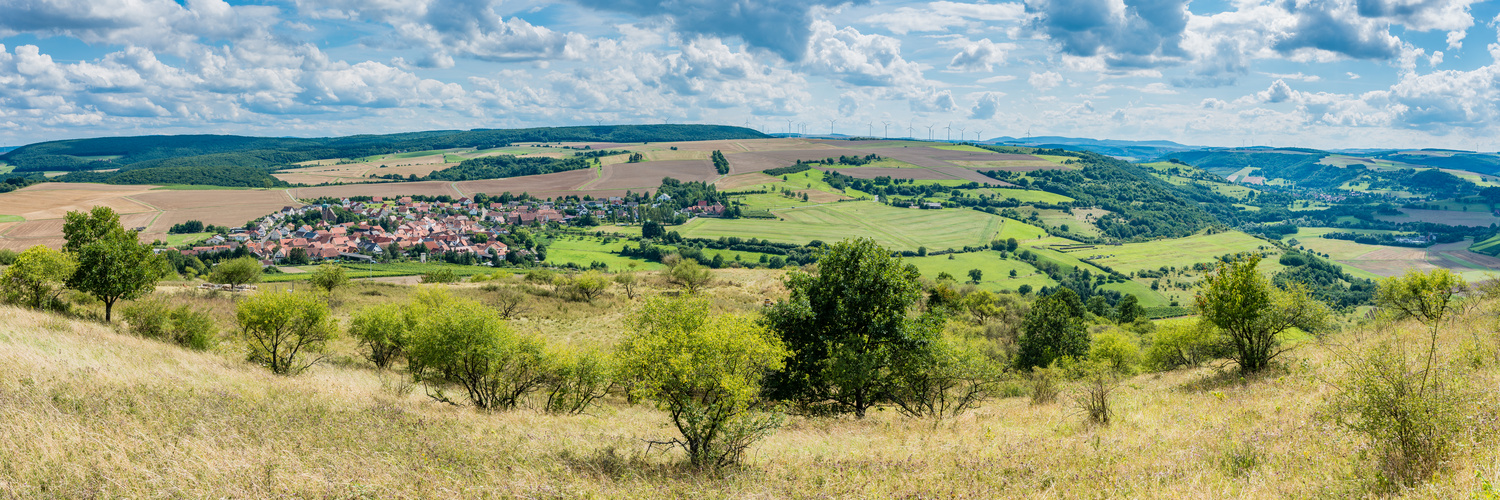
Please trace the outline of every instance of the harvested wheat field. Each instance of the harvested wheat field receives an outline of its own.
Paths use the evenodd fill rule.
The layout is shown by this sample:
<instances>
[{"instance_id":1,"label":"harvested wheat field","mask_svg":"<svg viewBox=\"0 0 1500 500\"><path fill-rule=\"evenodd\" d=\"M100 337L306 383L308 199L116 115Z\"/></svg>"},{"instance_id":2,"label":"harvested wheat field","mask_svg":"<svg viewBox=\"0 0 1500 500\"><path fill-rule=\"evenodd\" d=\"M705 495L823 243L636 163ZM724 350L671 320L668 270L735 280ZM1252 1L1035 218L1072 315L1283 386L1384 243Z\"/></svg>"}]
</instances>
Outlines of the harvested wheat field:
<instances>
[{"instance_id":1,"label":"harvested wheat field","mask_svg":"<svg viewBox=\"0 0 1500 500\"><path fill-rule=\"evenodd\" d=\"M630 164L619 164L606 166L602 177L599 181L586 186L587 189L654 189L660 186L663 178L670 177L686 182L691 181L709 181L719 177L711 162L704 160L690 160L688 161L654 161Z\"/></svg>"},{"instance_id":2,"label":"harvested wheat field","mask_svg":"<svg viewBox=\"0 0 1500 500\"><path fill-rule=\"evenodd\" d=\"M566 191L578 189L595 180L598 174L594 168L589 168L546 174L520 177L456 182L457 188L466 194L483 193L497 195L504 192L519 194L525 192L547 192Z\"/></svg>"},{"instance_id":3,"label":"harvested wheat field","mask_svg":"<svg viewBox=\"0 0 1500 500\"><path fill-rule=\"evenodd\" d=\"M380 196L387 197L409 195L425 195L429 196L446 195L457 197L462 195L452 187L453 183L444 181L423 181L421 182L389 182L334 186L321 186L301 188L294 188L287 190L294 198L305 200L309 200L321 197L374 196Z\"/></svg>"},{"instance_id":4,"label":"harvested wheat field","mask_svg":"<svg viewBox=\"0 0 1500 500\"><path fill-rule=\"evenodd\" d=\"M43 183L0 195L0 214L20 216L29 220L60 219L70 211L86 211L95 206L107 206L121 213L131 213L153 211L151 207L125 197L145 193L158 186L126 186L74 183Z\"/></svg>"},{"instance_id":5,"label":"harvested wheat field","mask_svg":"<svg viewBox=\"0 0 1500 500\"><path fill-rule=\"evenodd\" d=\"M769 169L791 166L799 161L814 161L860 153L856 151L830 149L821 149L782 150L732 154L726 154L726 158L730 163L734 173L758 172Z\"/></svg>"},{"instance_id":6,"label":"harvested wheat field","mask_svg":"<svg viewBox=\"0 0 1500 500\"><path fill-rule=\"evenodd\" d=\"M777 182L782 182L780 178L767 175L755 171L754 173L731 175L720 178L715 184L717 188L722 191L731 191L746 187Z\"/></svg>"}]
</instances>

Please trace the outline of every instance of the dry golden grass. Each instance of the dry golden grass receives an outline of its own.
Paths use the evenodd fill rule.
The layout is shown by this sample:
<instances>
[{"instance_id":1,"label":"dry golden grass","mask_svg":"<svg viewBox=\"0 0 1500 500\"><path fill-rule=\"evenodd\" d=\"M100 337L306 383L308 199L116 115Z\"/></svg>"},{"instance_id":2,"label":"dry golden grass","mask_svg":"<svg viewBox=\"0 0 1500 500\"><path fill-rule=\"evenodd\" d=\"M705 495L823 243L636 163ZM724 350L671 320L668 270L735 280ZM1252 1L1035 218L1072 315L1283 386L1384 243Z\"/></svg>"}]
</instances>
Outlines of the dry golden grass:
<instances>
[{"instance_id":1,"label":"dry golden grass","mask_svg":"<svg viewBox=\"0 0 1500 500\"><path fill-rule=\"evenodd\" d=\"M674 435L661 412L615 399L589 416L550 416L531 409L487 414L436 403L417 390L402 394L400 374L376 371L354 356L351 342L338 343L334 361L288 379L247 364L233 342L200 354L122 334L102 325L0 306L0 497L328 497L867 498L1118 497L1189 498L1356 497L1373 495L1363 442L1320 417L1341 366L1328 345L1307 345L1291 353L1280 370L1248 381L1207 368L1138 376L1121 385L1113 426L1093 427L1066 402L1032 407L1024 396L995 400L958 419L936 423L878 410L865 420L792 417L785 428L751 449L747 465L716 474L699 474L682 467L681 451L651 448L645 441ZM617 296L588 305L542 297L519 326L561 341L609 344L633 303ZM1500 459L1492 442L1468 442L1438 479L1402 495L1425 498L1473 498L1485 481L1500 482ZM1478 361L1476 381L1492 391L1497 381L1494 356L1464 356L1463 343L1476 339L1493 349L1495 316L1487 312L1469 315L1446 330L1444 358ZM721 309L748 309L780 291L773 272L724 271L709 292ZM334 300L340 315L363 305L404 298L410 287L366 283L341 292ZM181 294L222 319L233 308L233 297ZM1337 345L1356 349L1389 332L1368 329L1339 335ZM1404 323L1397 330L1419 337L1420 326ZM476 284L459 287L483 294Z\"/></svg>"}]
</instances>

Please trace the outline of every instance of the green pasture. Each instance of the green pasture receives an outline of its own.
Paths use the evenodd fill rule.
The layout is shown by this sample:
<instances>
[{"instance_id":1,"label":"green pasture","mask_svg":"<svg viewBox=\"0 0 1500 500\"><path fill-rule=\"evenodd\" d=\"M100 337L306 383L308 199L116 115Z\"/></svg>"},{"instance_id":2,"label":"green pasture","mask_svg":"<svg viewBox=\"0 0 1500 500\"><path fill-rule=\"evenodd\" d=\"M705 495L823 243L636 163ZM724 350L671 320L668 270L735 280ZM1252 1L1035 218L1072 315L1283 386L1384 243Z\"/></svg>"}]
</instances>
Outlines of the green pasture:
<instances>
[{"instance_id":1,"label":"green pasture","mask_svg":"<svg viewBox=\"0 0 1500 500\"><path fill-rule=\"evenodd\" d=\"M1199 263L1214 262L1217 257L1227 254L1256 251L1261 247L1270 247L1269 243L1236 230L1210 235L1201 235L1139 243L1131 243L1115 246L1100 246L1096 248L1069 252L1076 257L1105 256L1094 261L1126 274L1147 269L1154 269L1165 266L1179 268Z\"/></svg>"},{"instance_id":2,"label":"green pasture","mask_svg":"<svg viewBox=\"0 0 1500 500\"><path fill-rule=\"evenodd\" d=\"M779 188L785 188L795 190L809 189L856 198L861 197L872 197L874 196L851 188L843 190L836 189L825 181L825 173L815 168L806 171L778 176L785 179L783 182L762 184L744 187L737 190L769 190L774 191Z\"/></svg>"},{"instance_id":3,"label":"green pasture","mask_svg":"<svg viewBox=\"0 0 1500 500\"><path fill-rule=\"evenodd\" d=\"M1064 195L1038 190L1031 190L1007 188L988 188L994 193L996 197L1002 199L1013 198L1024 203L1058 203L1075 201L1074 199Z\"/></svg>"},{"instance_id":4,"label":"green pasture","mask_svg":"<svg viewBox=\"0 0 1500 500\"><path fill-rule=\"evenodd\" d=\"M864 167L883 168L914 169L918 169L927 168L915 164L891 158L884 158L867 164L857 166L837 164L829 165L816 165L820 168L827 168L836 170L842 168ZM841 155L830 154L830 158L835 158Z\"/></svg>"},{"instance_id":5,"label":"green pasture","mask_svg":"<svg viewBox=\"0 0 1500 500\"><path fill-rule=\"evenodd\" d=\"M167 246L176 247L196 243L211 236L216 233L204 232L198 233L168 234L161 240L167 244Z\"/></svg>"},{"instance_id":6,"label":"green pasture","mask_svg":"<svg viewBox=\"0 0 1500 500\"><path fill-rule=\"evenodd\" d=\"M8 215L0 214L0 222L24 222L25 220L23 217L15 215Z\"/></svg>"},{"instance_id":7,"label":"green pasture","mask_svg":"<svg viewBox=\"0 0 1500 500\"><path fill-rule=\"evenodd\" d=\"M992 251L975 252L908 258L903 260L916 266L924 278L935 279L941 273L948 273L961 283L970 281L968 272L973 269L982 270L982 280L977 286L982 289L994 291L1015 291L1022 285L1031 285L1034 290L1046 286L1053 286L1057 283L1030 265L1020 260L1002 258L1000 252ZM1016 270L1017 276L1013 279L1009 273Z\"/></svg>"},{"instance_id":8,"label":"green pasture","mask_svg":"<svg viewBox=\"0 0 1500 500\"><path fill-rule=\"evenodd\" d=\"M828 204L803 208L781 210L776 214L784 220L698 218L674 229L685 237L701 238L738 237L756 237L776 242L803 244L813 240L832 242L858 237L867 237L888 248L895 250L915 250L922 245L930 249L960 248L967 246L987 245L1012 223L1003 218L971 210L957 209L923 210L891 207L873 202L866 201Z\"/></svg>"},{"instance_id":9,"label":"green pasture","mask_svg":"<svg viewBox=\"0 0 1500 500\"><path fill-rule=\"evenodd\" d=\"M995 236L996 239L1005 239L1014 238L1020 241L1024 241L1035 240L1048 237L1045 229L1016 220L1002 217L1004 224L1001 229L1000 233Z\"/></svg>"},{"instance_id":10,"label":"green pasture","mask_svg":"<svg viewBox=\"0 0 1500 500\"><path fill-rule=\"evenodd\" d=\"M563 265L571 263L586 268L594 262L601 262L608 266L611 271L628 270L633 262L637 269L652 270L664 268L661 264L644 260L625 257L617 254L630 241L618 240L604 244L603 239L590 236L585 237L575 236L562 236L552 241L546 250L548 264Z\"/></svg>"},{"instance_id":11,"label":"green pasture","mask_svg":"<svg viewBox=\"0 0 1500 500\"><path fill-rule=\"evenodd\" d=\"M803 202L800 197L795 199L784 196L778 193L769 193L765 194L756 194L737 196L731 198L743 204L742 208L746 211L767 210L774 210L797 207L803 207L816 204L816 202Z\"/></svg>"},{"instance_id":12,"label":"green pasture","mask_svg":"<svg viewBox=\"0 0 1500 500\"><path fill-rule=\"evenodd\" d=\"M1135 295L1139 301L1142 307L1161 307L1170 306L1171 299L1155 291L1150 289L1149 285L1135 280L1128 280L1121 283L1110 283L1099 286L1101 289L1117 291L1123 294ZM1182 305L1181 300L1178 305Z\"/></svg>"}]
</instances>

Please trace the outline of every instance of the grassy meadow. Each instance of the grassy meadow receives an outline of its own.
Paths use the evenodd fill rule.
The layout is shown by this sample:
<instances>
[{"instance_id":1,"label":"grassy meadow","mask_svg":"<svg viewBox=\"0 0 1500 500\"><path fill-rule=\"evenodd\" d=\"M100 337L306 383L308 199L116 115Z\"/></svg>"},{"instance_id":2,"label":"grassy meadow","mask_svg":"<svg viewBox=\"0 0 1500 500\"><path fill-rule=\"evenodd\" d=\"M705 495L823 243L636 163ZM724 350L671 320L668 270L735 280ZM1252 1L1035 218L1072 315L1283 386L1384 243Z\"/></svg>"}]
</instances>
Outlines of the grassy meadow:
<instances>
[{"instance_id":1,"label":"grassy meadow","mask_svg":"<svg viewBox=\"0 0 1500 500\"><path fill-rule=\"evenodd\" d=\"M1432 481L1408 490L1386 491L1374 473L1364 439L1333 424L1328 415L1333 382L1346 374L1346 358L1386 339L1420 339L1425 328L1415 323L1352 325L1329 338L1305 340L1267 373L1247 378L1211 365L1127 377L1113 395L1116 415L1111 426L1088 425L1071 399L1082 387L1065 381L1058 402L1034 405L1023 394L994 398L956 419L914 419L883 408L864 419L791 416L780 430L751 447L744 463L718 472L699 472L684 464L681 452L650 444L675 435L664 413L613 394L596 410L573 416L546 415L531 402L519 410L486 412L435 402L398 372L376 369L357 354L358 346L346 338L335 341L327 361L298 376L278 376L246 362L239 343L231 339L206 352L189 351L92 322L0 305L0 496L19 498L141 497L450 498L454 497L593 498L1231 498L1332 497L1486 498L1500 478L1500 448L1494 446L1494 393L1475 399L1479 422ZM608 347L619 341L623 318L640 303L615 291L593 303L563 302L534 286L532 307L510 326L563 344ZM1500 379L1492 329L1497 304L1486 302L1441 330L1442 360L1462 360L1474 387L1493 387ZM773 271L721 271L706 293L720 312L753 311L764 298L785 296ZM329 300L339 318L364 305L404 300L416 287L361 282ZM179 290L175 298L213 315L228 334L235 296ZM492 291L462 283L453 290L487 302ZM670 291L648 272L648 295ZM505 277L504 286L531 287Z\"/></svg>"},{"instance_id":2,"label":"grassy meadow","mask_svg":"<svg viewBox=\"0 0 1500 500\"><path fill-rule=\"evenodd\" d=\"M802 244L815 240L831 242L853 237L870 237L886 248L914 251L923 246L933 250L985 245L1004 232L1004 228L1013 223L1003 218L971 210L955 209L927 210L897 208L867 201L827 204L796 209L781 210L775 214L783 220L698 218L675 228L682 236L693 238L745 237L752 236L775 242Z\"/></svg>"}]
</instances>

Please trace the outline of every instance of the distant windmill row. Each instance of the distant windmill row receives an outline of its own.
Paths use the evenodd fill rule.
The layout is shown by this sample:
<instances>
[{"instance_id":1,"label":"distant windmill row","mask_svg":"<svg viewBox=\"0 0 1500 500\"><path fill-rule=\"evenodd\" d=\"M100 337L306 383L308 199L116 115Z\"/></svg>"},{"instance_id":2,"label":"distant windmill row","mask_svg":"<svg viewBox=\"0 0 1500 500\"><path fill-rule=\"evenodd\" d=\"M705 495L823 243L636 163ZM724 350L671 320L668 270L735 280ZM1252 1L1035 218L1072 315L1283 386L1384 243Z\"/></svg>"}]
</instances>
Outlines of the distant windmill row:
<instances>
[{"instance_id":1,"label":"distant windmill row","mask_svg":"<svg viewBox=\"0 0 1500 500\"><path fill-rule=\"evenodd\" d=\"M788 118L785 133L789 135L795 133L808 135L807 122L799 122ZM959 140L967 140L967 127L954 127L952 121L946 126L940 128L946 131L945 141L953 141L952 132L956 129L959 133ZM890 125L895 124L899 132L902 128L899 126L899 122L881 121L883 128L883 138L889 139ZM914 138L916 127L913 120L905 128L908 133L907 137ZM837 119L829 119L829 135L836 135ZM925 126L928 131L928 140L934 140L934 133L937 123ZM867 137L874 137L874 122L870 120L867 124ZM982 140L982 129L976 129L974 140L978 141ZM752 125L751 121L747 119L743 125L747 128L761 129Z\"/></svg>"}]
</instances>

